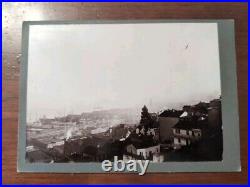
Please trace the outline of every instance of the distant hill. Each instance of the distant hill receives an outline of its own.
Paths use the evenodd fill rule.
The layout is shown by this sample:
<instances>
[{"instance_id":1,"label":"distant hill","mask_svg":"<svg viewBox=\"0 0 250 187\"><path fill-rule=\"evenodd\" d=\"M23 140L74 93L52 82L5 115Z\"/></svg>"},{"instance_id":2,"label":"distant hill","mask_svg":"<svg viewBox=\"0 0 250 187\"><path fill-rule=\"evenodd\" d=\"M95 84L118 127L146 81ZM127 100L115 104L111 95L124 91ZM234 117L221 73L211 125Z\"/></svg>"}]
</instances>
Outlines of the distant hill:
<instances>
[{"instance_id":1,"label":"distant hill","mask_svg":"<svg viewBox=\"0 0 250 187\"><path fill-rule=\"evenodd\" d=\"M83 119L90 120L120 120L124 123L138 123L140 119L140 110L134 109L111 109L107 110L101 110L90 112L85 112L81 114L81 118Z\"/></svg>"}]
</instances>

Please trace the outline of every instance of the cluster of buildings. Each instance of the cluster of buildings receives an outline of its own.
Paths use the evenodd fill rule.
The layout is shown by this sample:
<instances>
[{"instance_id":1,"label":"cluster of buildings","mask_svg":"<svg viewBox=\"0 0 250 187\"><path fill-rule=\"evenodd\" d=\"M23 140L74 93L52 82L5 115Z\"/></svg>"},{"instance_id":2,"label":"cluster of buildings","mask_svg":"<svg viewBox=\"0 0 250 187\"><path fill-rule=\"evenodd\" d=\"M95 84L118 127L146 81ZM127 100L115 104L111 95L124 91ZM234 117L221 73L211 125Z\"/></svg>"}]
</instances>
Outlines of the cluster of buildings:
<instances>
[{"instance_id":1,"label":"cluster of buildings","mask_svg":"<svg viewBox=\"0 0 250 187\"><path fill-rule=\"evenodd\" d=\"M116 126L107 128L105 131L101 130L98 128L93 133L93 130L89 132L79 134L79 129L73 122L71 128L66 128L62 126L59 128L50 129L39 127L42 132L38 131L35 131L35 134L29 134L27 139L26 156L26 160L29 162L48 162L46 163L55 162L99 162L106 159L111 159L115 155L122 155L122 149L121 147L124 141L130 134L134 127L130 125L121 124ZM68 121L66 124L68 127Z\"/></svg>"},{"instance_id":2,"label":"cluster of buildings","mask_svg":"<svg viewBox=\"0 0 250 187\"><path fill-rule=\"evenodd\" d=\"M160 113L149 113L145 106L142 111L140 123L121 123L116 116L117 124L106 125L107 118L85 115L71 115L61 118L50 119L44 118L28 127L27 132L27 137L26 157L27 161L32 162L99 162L107 159L112 160L116 155L120 159L126 160L135 159L146 159L155 162L171 161L176 159L180 160L188 155L195 160L200 160L204 159L211 160L219 160L222 156L222 132L221 109L221 98L206 102L201 102L197 104L184 106L181 110L166 110ZM102 125L90 125L90 121L98 121ZM102 113L97 114L102 116Z\"/></svg>"},{"instance_id":3,"label":"cluster of buildings","mask_svg":"<svg viewBox=\"0 0 250 187\"><path fill-rule=\"evenodd\" d=\"M174 148L178 148L182 146L188 146L212 135L216 132L220 132L222 130L221 109L221 99L214 99L208 103L204 102L201 102L195 105L191 106L184 106L182 110L169 110L165 111L159 115L160 137L162 143L172 142Z\"/></svg>"},{"instance_id":4,"label":"cluster of buildings","mask_svg":"<svg viewBox=\"0 0 250 187\"><path fill-rule=\"evenodd\" d=\"M222 160L222 151L223 147L222 134L221 105L221 98L212 100L209 102L203 102L193 105L186 105L180 110L166 110L157 115L149 113L150 118L153 119L154 123L153 127L146 127L142 124L137 127L127 146L124 153L124 158L127 159L141 159L139 158L148 159L157 162L179 159L180 161L189 155L189 159L198 160Z\"/></svg>"}]
</instances>

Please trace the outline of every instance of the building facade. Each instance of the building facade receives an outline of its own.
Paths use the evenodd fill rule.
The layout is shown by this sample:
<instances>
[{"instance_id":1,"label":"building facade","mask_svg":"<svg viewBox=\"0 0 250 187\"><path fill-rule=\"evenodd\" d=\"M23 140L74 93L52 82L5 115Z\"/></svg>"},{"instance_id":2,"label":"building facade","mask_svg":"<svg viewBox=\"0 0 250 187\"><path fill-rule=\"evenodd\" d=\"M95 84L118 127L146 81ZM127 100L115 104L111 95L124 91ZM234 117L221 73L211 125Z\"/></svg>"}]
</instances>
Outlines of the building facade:
<instances>
[{"instance_id":1,"label":"building facade","mask_svg":"<svg viewBox=\"0 0 250 187\"><path fill-rule=\"evenodd\" d=\"M200 126L197 126L196 122L188 119L183 119L179 121L172 129L174 137L174 144L175 148L179 148L182 146L188 146L195 142L199 141L202 137L202 132L201 128L198 127Z\"/></svg>"},{"instance_id":2,"label":"building facade","mask_svg":"<svg viewBox=\"0 0 250 187\"><path fill-rule=\"evenodd\" d=\"M144 159L148 159L151 160L153 159L153 155L155 154L159 154L160 152L160 145L149 146L149 147L138 146L131 144L126 147L126 153L129 153L124 155L130 155L131 157L136 156L138 156Z\"/></svg>"},{"instance_id":3,"label":"building facade","mask_svg":"<svg viewBox=\"0 0 250 187\"><path fill-rule=\"evenodd\" d=\"M164 112L160 114L158 118L159 124L159 129L160 141L162 142L166 142L173 141L173 134L172 127L176 125L179 121L179 117L182 113L181 111L173 110L165 110Z\"/></svg>"}]
</instances>

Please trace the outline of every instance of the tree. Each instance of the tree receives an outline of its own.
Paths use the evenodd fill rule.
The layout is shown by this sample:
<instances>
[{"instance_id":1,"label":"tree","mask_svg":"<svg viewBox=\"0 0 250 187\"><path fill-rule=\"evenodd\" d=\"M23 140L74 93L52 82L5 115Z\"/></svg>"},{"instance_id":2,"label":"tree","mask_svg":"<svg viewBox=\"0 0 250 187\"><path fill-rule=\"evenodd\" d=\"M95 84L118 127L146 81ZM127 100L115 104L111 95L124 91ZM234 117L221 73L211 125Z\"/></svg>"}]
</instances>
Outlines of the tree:
<instances>
[{"instance_id":1,"label":"tree","mask_svg":"<svg viewBox=\"0 0 250 187\"><path fill-rule=\"evenodd\" d=\"M146 128L148 128L152 121L151 117L148 111L148 108L144 105L142 109L141 116L140 124L141 124Z\"/></svg>"}]
</instances>

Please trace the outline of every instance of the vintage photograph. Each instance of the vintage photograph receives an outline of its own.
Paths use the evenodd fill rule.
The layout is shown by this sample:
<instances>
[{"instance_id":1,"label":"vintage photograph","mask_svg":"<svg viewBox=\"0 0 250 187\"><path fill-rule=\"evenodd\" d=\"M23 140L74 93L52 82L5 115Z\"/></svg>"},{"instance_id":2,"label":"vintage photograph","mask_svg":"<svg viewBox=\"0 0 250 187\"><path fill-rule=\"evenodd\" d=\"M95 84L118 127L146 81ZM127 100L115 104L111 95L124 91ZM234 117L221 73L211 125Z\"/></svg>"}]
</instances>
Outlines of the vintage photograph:
<instances>
[{"instance_id":1,"label":"vintage photograph","mask_svg":"<svg viewBox=\"0 0 250 187\"><path fill-rule=\"evenodd\" d=\"M221 105L221 88L219 47L217 23L184 23L131 23L65 24L31 25L29 29L27 87L26 138L26 163L54 163L101 162L105 160L113 160L116 155L121 160L149 160L155 163L167 162L206 161L223 161L223 129Z\"/></svg>"}]
</instances>

